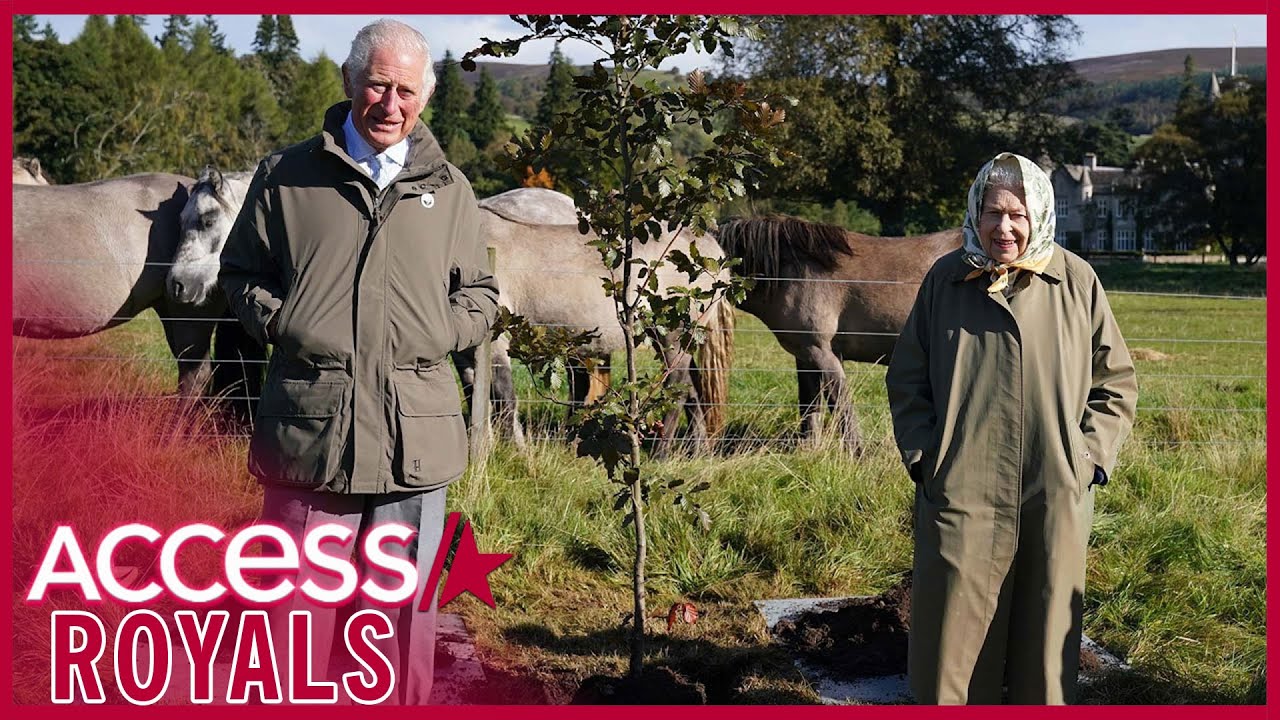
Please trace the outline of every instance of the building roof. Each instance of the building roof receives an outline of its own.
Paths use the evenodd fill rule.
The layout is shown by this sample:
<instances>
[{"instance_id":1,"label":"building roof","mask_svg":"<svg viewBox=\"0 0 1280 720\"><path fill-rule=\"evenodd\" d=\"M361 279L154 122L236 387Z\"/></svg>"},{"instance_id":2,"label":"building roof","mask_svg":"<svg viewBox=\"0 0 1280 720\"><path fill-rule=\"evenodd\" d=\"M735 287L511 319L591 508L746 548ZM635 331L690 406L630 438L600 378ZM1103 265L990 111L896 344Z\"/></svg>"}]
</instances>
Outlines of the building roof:
<instances>
[{"instance_id":1,"label":"building roof","mask_svg":"<svg viewBox=\"0 0 1280 720\"><path fill-rule=\"evenodd\" d=\"M1084 165L1064 164L1056 168L1062 172L1075 184L1092 186L1095 190L1108 190L1115 187L1130 187L1136 184L1137 178L1125 168L1110 166L1098 166L1091 168Z\"/></svg>"}]
</instances>

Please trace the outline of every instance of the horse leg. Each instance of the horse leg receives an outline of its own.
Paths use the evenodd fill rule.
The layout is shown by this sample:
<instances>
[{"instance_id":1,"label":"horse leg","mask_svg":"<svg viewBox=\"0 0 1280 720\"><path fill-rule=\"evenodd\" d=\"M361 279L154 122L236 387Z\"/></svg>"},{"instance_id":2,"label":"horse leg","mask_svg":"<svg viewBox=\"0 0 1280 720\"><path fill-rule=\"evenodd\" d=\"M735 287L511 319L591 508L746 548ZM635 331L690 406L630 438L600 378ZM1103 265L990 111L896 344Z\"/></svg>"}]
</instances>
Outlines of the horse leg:
<instances>
[{"instance_id":1,"label":"horse leg","mask_svg":"<svg viewBox=\"0 0 1280 720\"><path fill-rule=\"evenodd\" d=\"M795 355L798 391L798 404L801 420L801 439L808 441L816 441L821 435L821 420L822 370L818 360L816 349L806 348Z\"/></svg>"},{"instance_id":2,"label":"horse leg","mask_svg":"<svg viewBox=\"0 0 1280 720\"><path fill-rule=\"evenodd\" d=\"M688 437L699 446L704 445L707 438L705 418L698 393L695 374L697 370L692 355L678 347L677 338L673 337L660 345L659 355L666 371L665 387L680 387L682 392L676 405L669 410L663 420L663 426L655 452L659 457L669 456L673 447L682 409L688 417L689 423Z\"/></svg>"},{"instance_id":3,"label":"horse leg","mask_svg":"<svg viewBox=\"0 0 1280 720\"><path fill-rule=\"evenodd\" d=\"M493 402L492 410L495 423L500 432L507 433L518 448L525 448L525 439L522 427L518 417L514 377L510 359L504 343L495 342L492 347L491 397Z\"/></svg>"},{"instance_id":4,"label":"horse leg","mask_svg":"<svg viewBox=\"0 0 1280 720\"><path fill-rule=\"evenodd\" d=\"M611 359L608 353L597 357L597 367L584 369L587 375L587 393L583 400L584 404L593 403L606 395L611 387L611 370L609 366Z\"/></svg>"},{"instance_id":5,"label":"horse leg","mask_svg":"<svg viewBox=\"0 0 1280 720\"><path fill-rule=\"evenodd\" d=\"M215 323L206 318L175 317L175 313L169 312L170 307L161 312L162 324L168 345L178 364L178 393L185 406L198 400L207 387L212 374L210 348Z\"/></svg>"},{"instance_id":6,"label":"horse leg","mask_svg":"<svg viewBox=\"0 0 1280 720\"><path fill-rule=\"evenodd\" d=\"M472 408L475 379L476 348L469 348L462 351L450 352L450 358L459 376L462 386L466 411L463 417L469 428Z\"/></svg>"},{"instance_id":7,"label":"horse leg","mask_svg":"<svg viewBox=\"0 0 1280 720\"><path fill-rule=\"evenodd\" d=\"M226 309L222 316L224 321L215 323L211 390L214 398L232 398L226 400L233 421L240 427L251 427L264 382L266 354L264 349Z\"/></svg>"},{"instance_id":8,"label":"horse leg","mask_svg":"<svg viewBox=\"0 0 1280 720\"><path fill-rule=\"evenodd\" d=\"M819 357L822 382L822 393L825 397L828 409L840 438L850 455L859 457L862 451L861 438L857 417L849 394L849 390L842 363L838 357L829 351Z\"/></svg>"}]
</instances>

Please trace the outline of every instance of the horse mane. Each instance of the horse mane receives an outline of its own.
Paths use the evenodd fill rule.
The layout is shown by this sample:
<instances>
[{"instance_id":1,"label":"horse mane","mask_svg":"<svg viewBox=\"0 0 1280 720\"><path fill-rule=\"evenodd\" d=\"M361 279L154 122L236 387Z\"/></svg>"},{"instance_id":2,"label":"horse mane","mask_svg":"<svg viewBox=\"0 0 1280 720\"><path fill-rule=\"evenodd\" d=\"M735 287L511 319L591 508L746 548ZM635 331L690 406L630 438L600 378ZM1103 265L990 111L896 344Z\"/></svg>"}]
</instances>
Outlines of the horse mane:
<instances>
[{"instance_id":1,"label":"horse mane","mask_svg":"<svg viewBox=\"0 0 1280 720\"><path fill-rule=\"evenodd\" d=\"M841 256L852 256L853 250L849 243L847 232L839 226L807 221L796 217L781 215L770 215L760 217L734 219L722 224L717 232L717 238L727 257L741 260L734 272L742 276L762 278L781 278L809 271L832 272L838 267ZM757 280L756 287L768 293L777 284L778 280Z\"/></svg>"},{"instance_id":2,"label":"horse mane","mask_svg":"<svg viewBox=\"0 0 1280 720\"><path fill-rule=\"evenodd\" d=\"M223 209L227 213L233 217L238 213L239 207L243 202L243 196L237 199L231 189L231 183L247 184L252 180L253 172L243 172L221 173L209 165L190 189L190 195L194 195L203 190L207 191Z\"/></svg>"}]
</instances>

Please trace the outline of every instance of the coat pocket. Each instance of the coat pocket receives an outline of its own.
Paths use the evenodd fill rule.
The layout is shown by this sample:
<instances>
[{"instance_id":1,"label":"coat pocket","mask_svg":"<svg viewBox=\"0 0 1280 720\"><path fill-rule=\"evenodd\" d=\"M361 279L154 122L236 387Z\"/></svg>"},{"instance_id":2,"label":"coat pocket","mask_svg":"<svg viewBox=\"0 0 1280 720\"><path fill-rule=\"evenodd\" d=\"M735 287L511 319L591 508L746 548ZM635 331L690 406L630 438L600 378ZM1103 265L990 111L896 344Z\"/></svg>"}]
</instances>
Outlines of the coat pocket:
<instances>
[{"instance_id":1,"label":"coat pocket","mask_svg":"<svg viewBox=\"0 0 1280 720\"><path fill-rule=\"evenodd\" d=\"M399 469L400 480L409 487L434 487L453 481L464 473L468 459L468 438L462 415L460 394L451 373L444 373L444 377L425 381L421 379L398 379L394 381L397 398L398 435L393 464Z\"/></svg>"},{"instance_id":2,"label":"coat pocket","mask_svg":"<svg viewBox=\"0 0 1280 720\"><path fill-rule=\"evenodd\" d=\"M321 486L333 478L340 460L345 432L341 426L341 410L346 400L349 383L338 381L318 381L285 379L268 385L263 392L250 445L249 468L252 474L267 482L312 487Z\"/></svg>"},{"instance_id":3,"label":"coat pocket","mask_svg":"<svg viewBox=\"0 0 1280 720\"><path fill-rule=\"evenodd\" d=\"M1072 425L1069 432L1069 439L1071 456L1071 467L1075 475L1076 485L1079 496L1086 494L1091 486L1094 475L1095 463L1087 447L1082 431L1076 425Z\"/></svg>"}]
</instances>

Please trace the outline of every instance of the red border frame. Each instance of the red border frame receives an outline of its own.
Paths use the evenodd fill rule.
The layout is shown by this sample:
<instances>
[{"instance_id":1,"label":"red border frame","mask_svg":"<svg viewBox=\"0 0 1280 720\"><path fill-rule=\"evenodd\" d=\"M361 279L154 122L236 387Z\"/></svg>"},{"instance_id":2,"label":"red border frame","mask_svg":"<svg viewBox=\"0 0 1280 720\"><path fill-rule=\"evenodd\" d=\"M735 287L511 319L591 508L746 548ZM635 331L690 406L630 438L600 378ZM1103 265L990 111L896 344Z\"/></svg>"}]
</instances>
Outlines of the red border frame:
<instances>
[{"instance_id":1,"label":"red border frame","mask_svg":"<svg viewBox=\"0 0 1280 720\"><path fill-rule=\"evenodd\" d=\"M1131 0L1120 4L1099 0L1017 2L1013 0L990 0L980 3L951 0L911 0L850 3L812 0L786 5L786 13L838 13L1021 12L1088 14L1266 14L1268 3L1258 0L1165 0ZM348 717L362 710L345 707L248 707L16 706L13 702L12 653L0 654L3 694L0 707L21 717L81 718L87 715L130 719L199 713L211 717L233 712L240 717L271 717L283 713L306 713L307 717ZM12 12L25 11L35 14L111 13L164 14L191 9L198 4L192 0L126 0L105 3L88 0L15 0L0 29L0 47L7 62L0 64L0 94L5 110L0 131L0 148L12 157ZM1135 720L1170 716L1196 717L1204 709L1155 706L1096 706L1074 710L1063 708L965 708L797 706L785 711L812 718L854 714L864 717L978 716L1016 718L1078 713ZM594 717L601 710L591 707L461 706L424 709L378 707L379 716L429 713L471 719L493 716L549 719ZM757 0L616 0L608 5L608 12L776 13L777 3ZM374 9L336 0L270 0L262 2L231 0L219 3L217 15L256 14L266 11L305 14L346 14ZM468 14L522 12L599 12L606 3L544 0L485 0L467 4ZM682 715L739 720L774 720L778 710L768 706L714 707L662 710ZM1280 554L1268 552L1268 667L1279 665L1280 651L1271 640L1279 616L1273 579L1280 568ZM1268 210L1280 206L1280 149L1277 145L1275 126L1268 126ZM1266 706L1214 706L1213 713L1223 718L1263 718L1273 704L1280 704L1280 688L1268 682ZM3 405L3 426L9 450L0 461L7 477L12 478L12 383L0 388ZM1280 453L1271 442L1280 388L1268 372L1268 468L1275 466ZM436 8L405 0L390 0L376 9L383 14L417 14ZM3 304L12 303L12 253L7 251L0 262ZM607 712L615 718L650 718L654 708L611 708ZM0 615L0 636L12 637L12 608L8 603ZM5 338L0 367L12 378L12 338ZM12 193L0 197L7 229L12 227ZM0 558L11 575L13 554L9 543L0 541ZM0 502L12 508L12 482L0 483ZM1270 273L1267 282L1268 297L1280 297L1280 280ZM1270 492L1267 501L1268 517L1280 512L1280 501ZM1266 326L1271 337L1280 329L1280 319L1269 313ZM1277 250L1274 223L1268 223L1268 251ZM1268 547L1280 536L1275 524L1267 523ZM1276 93L1268 97L1269 115L1280 109ZM1273 22L1268 29L1268 40L1280 37L1280 30ZM1269 367L1280 357L1268 348ZM1279 64L1268 58L1269 72Z\"/></svg>"}]
</instances>

